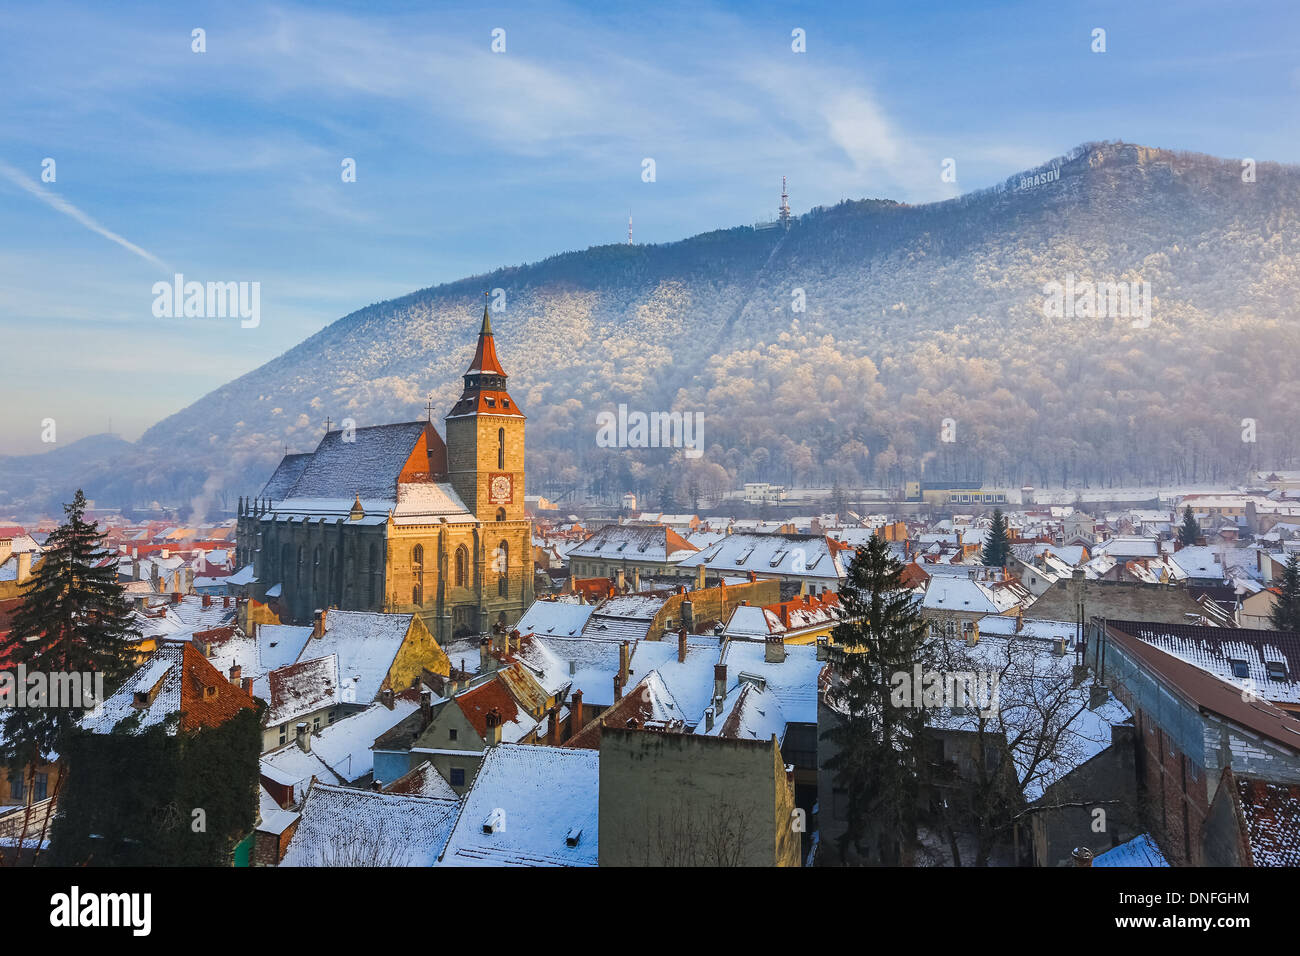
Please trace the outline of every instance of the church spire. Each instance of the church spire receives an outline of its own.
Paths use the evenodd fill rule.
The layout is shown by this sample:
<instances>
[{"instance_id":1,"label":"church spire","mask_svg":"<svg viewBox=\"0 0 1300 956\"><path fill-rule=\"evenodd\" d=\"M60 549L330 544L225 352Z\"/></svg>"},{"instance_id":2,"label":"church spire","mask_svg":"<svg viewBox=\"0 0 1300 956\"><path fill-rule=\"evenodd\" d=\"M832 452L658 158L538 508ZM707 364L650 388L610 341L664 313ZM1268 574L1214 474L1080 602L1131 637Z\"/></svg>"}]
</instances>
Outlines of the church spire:
<instances>
[{"instance_id":1,"label":"church spire","mask_svg":"<svg viewBox=\"0 0 1300 956\"><path fill-rule=\"evenodd\" d=\"M490 303L485 301L484 313L476 351L470 366L465 376L466 387L503 387L506 374L501 366L496 353L490 318ZM499 377L500 381L496 381L493 377Z\"/></svg>"}]
</instances>

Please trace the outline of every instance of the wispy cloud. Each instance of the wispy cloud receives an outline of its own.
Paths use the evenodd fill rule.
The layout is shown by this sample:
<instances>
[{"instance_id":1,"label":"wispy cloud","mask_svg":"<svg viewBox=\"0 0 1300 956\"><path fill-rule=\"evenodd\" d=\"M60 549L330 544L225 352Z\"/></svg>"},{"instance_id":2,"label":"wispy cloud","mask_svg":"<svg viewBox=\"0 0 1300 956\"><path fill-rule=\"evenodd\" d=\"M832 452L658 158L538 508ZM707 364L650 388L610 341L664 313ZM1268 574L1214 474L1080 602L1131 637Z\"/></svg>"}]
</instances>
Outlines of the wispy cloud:
<instances>
[{"instance_id":1,"label":"wispy cloud","mask_svg":"<svg viewBox=\"0 0 1300 956\"><path fill-rule=\"evenodd\" d=\"M0 162L0 175L49 206L77 221L87 228L133 253L169 272L171 268L158 257L120 235L110 230L73 204L7 164Z\"/></svg>"}]
</instances>

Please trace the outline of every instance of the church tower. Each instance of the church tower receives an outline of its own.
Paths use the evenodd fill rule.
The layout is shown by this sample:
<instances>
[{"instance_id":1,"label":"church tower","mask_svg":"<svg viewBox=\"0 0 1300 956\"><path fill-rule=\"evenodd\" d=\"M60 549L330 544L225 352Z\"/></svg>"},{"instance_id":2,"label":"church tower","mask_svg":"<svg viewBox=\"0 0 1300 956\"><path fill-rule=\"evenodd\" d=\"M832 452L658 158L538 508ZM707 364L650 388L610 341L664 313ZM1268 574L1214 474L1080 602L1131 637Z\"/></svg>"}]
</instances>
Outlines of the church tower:
<instances>
[{"instance_id":1,"label":"church tower","mask_svg":"<svg viewBox=\"0 0 1300 956\"><path fill-rule=\"evenodd\" d=\"M470 512L483 522L524 520L524 437L525 417L506 390L506 375L497 357L488 306L486 302L476 352L464 378L464 392L445 420L448 467L448 479Z\"/></svg>"}]
</instances>

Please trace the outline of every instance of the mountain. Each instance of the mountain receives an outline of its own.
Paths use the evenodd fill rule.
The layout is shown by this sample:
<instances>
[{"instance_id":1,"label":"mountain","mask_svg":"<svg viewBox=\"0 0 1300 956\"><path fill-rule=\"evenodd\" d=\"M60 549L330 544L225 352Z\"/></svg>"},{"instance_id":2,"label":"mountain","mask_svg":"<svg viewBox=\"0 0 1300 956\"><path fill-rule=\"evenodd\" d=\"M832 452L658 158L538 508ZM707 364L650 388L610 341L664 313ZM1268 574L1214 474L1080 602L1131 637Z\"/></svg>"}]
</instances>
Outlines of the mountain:
<instances>
[{"instance_id":1,"label":"mountain","mask_svg":"<svg viewBox=\"0 0 1300 956\"><path fill-rule=\"evenodd\" d=\"M54 445L48 452L21 456L0 456L0 507L34 505L34 512L54 510L60 500L71 500L77 477L97 473L130 455L136 446L113 434L96 434L69 443Z\"/></svg>"},{"instance_id":2,"label":"mountain","mask_svg":"<svg viewBox=\"0 0 1300 956\"><path fill-rule=\"evenodd\" d=\"M1293 411L1299 406L1300 168L1261 162L1246 183L1241 162L1121 143L1088 144L992 188L944 202L916 206L881 200L848 201L799 216L788 229L736 227L662 245L600 246L423 290L346 315L291 350L153 426L122 459L78 476L99 500L191 502L199 511L258 491L283 452L314 448L326 417L366 424L418 418L430 390L440 414L451 406L472 353L485 289L504 289L504 309L492 317L512 393L528 415L529 491L555 494L585 486L606 495L634 488L676 505L750 479L816 486L899 483L909 477L981 479L996 484L1159 483L1238 479L1248 467L1286 467L1300 456ZM631 410L701 412L705 452L696 460L665 448L624 451L598 446L596 415L623 403ZM1150 291L1149 325L1126 318L1046 317L1051 289L1121 281Z\"/></svg>"}]
</instances>

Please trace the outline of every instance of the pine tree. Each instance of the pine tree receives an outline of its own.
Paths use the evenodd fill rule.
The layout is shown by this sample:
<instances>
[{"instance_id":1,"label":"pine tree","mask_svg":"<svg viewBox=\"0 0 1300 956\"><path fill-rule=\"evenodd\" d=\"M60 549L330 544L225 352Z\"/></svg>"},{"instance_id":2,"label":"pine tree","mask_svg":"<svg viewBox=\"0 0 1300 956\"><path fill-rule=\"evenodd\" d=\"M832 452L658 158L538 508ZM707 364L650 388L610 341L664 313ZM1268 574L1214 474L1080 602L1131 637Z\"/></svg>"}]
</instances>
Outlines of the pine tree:
<instances>
[{"instance_id":1,"label":"pine tree","mask_svg":"<svg viewBox=\"0 0 1300 956\"><path fill-rule=\"evenodd\" d=\"M898 673L910 675L916 663L927 669L931 653L917 605L901 585L902 565L892 556L880 535L873 535L865 547L858 549L838 594L845 621L834 628L833 639L838 646L837 684L832 696L841 721L821 735L837 745L837 752L824 764L834 772L836 786L846 791L847 828L839 847L842 856L851 843L859 855L873 839L881 862L900 864L915 846L919 797L924 768L922 731L926 718L924 709L896 707L890 695Z\"/></svg>"},{"instance_id":2,"label":"pine tree","mask_svg":"<svg viewBox=\"0 0 1300 956\"><path fill-rule=\"evenodd\" d=\"M1010 546L1006 521L1001 509L995 509L990 530L986 538L982 553L982 562L985 566L994 567L1004 567L1008 562L1010 555Z\"/></svg>"},{"instance_id":3,"label":"pine tree","mask_svg":"<svg viewBox=\"0 0 1300 956\"><path fill-rule=\"evenodd\" d=\"M1278 585L1280 593L1276 598L1271 614L1271 623L1275 630L1300 632L1300 554L1292 554L1285 567Z\"/></svg>"},{"instance_id":4,"label":"pine tree","mask_svg":"<svg viewBox=\"0 0 1300 956\"><path fill-rule=\"evenodd\" d=\"M105 693L110 693L132 668L131 638L140 636L130 627L131 607L118 580L115 564L99 565L110 554L103 547L103 536L96 524L84 521L86 500L79 489L72 503L65 506L65 522L48 537L41 562L22 592L22 601L13 619L7 658L14 673L24 664L26 674L104 674ZM3 726L0 730L0 762L14 771L34 775L37 765L63 751L73 729L86 710L80 707L31 705L4 710ZM56 780L55 796L64 774L61 770ZM47 699L46 705L61 702Z\"/></svg>"},{"instance_id":5,"label":"pine tree","mask_svg":"<svg viewBox=\"0 0 1300 956\"><path fill-rule=\"evenodd\" d=\"M1179 536L1181 543L1184 547L1195 546L1200 536L1200 529L1190 505L1185 507L1182 523L1179 528Z\"/></svg>"}]
</instances>

